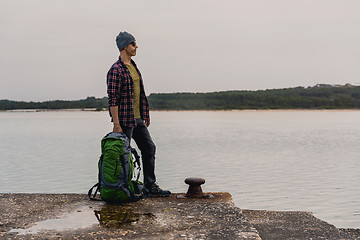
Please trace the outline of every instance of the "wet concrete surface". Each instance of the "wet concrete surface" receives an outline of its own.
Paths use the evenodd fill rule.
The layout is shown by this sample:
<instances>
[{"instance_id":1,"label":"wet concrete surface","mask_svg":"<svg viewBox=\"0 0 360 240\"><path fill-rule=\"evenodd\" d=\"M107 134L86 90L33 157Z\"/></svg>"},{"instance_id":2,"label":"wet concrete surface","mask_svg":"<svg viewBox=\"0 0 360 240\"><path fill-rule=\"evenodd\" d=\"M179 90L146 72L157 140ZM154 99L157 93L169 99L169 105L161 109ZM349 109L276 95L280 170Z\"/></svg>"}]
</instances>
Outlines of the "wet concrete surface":
<instances>
[{"instance_id":1,"label":"wet concrete surface","mask_svg":"<svg viewBox=\"0 0 360 240\"><path fill-rule=\"evenodd\" d=\"M295 239L299 240L320 239L332 239L336 240L347 239L351 240L360 239L360 229L339 229L334 226L314 217L311 212L287 211L276 211L254 210L242 210L242 212L253 226L257 229L262 240L271 240L275 239L277 240L288 239L286 240Z\"/></svg>"},{"instance_id":2,"label":"wet concrete surface","mask_svg":"<svg viewBox=\"0 0 360 240\"><path fill-rule=\"evenodd\" d=\"M0 239L230 239L264 239L360 239L360 229L338 229L333 226L314 217L311 213L301 212L285 212L250 210L242 210L234 205L230 193L211 193L215 198L196 199L176 198L177 194L173 194L169 197L163 198L146 198L134 203L129 203L122 205L112 205L99 201L89 201L86 194L0 194Z\"/></svg>"}]
</instances>

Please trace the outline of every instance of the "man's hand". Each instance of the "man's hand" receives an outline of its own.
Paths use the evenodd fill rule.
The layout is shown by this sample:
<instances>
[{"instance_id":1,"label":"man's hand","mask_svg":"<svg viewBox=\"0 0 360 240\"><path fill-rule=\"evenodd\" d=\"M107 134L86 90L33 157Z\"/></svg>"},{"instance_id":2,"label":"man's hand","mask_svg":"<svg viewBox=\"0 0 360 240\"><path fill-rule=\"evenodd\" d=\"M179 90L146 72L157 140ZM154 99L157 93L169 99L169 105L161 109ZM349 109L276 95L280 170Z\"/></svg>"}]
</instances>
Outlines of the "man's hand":
<instances>
[{"instance_id":1,"label":"man's hand","mask_svg":"<svg viewBox=\"0 0 360 240\"><path fill-rule=\"evenodd\" d=\"M150 124L150 120L149 120L145 121L146 128L147 126L148 128Z\"/></svg>"},{"instance_id":2,"label":"man's hand","mask_svg":"<svg viewBox=\"0 0 360 240\"><path fill-rule=\"evenodd\" d=\"M114 125L113 130L113 132L123 132L123 131L120 125Z\"/></svg>"}]
</instances>

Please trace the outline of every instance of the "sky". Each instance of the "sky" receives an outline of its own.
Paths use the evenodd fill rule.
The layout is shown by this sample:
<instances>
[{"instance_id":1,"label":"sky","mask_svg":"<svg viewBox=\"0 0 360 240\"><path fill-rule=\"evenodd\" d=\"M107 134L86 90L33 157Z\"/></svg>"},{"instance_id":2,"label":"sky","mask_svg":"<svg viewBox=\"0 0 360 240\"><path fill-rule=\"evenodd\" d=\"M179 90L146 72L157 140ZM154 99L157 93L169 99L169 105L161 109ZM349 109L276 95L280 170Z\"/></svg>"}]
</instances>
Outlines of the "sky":
<instances>
[{"instance_id":1,"label":"sky","mask_svg":"<svg viewBox=\"0 0 360 240\"><path fill-rule=\"evenodd\" d=\"M89 96L102 97L106 96L106 74L111 65L120 57L114 40L120 31L127 31L135 36L139 48L134 58L143 76L146 94L157 93L188 92L208 92L234 90L261 90L302 86L306 87L318 84L349 84L360 85L360 0L194 0L143 0L133 1L111 0L0 0L0 98L21 101L74 100L83 99Z\"/></svg>"}]
</instances>

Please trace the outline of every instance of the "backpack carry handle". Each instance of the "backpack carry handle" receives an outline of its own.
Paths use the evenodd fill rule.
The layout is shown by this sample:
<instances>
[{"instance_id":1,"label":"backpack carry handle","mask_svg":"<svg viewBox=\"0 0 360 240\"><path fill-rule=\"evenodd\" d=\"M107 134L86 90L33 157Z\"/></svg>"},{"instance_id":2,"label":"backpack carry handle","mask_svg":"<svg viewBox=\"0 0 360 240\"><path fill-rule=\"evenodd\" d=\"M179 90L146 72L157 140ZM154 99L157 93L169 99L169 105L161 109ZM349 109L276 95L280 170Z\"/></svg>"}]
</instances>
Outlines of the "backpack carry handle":
<instances>
[{"instance_id":1,"label":"backpack carry handle","mask_svg":"<svg viewBox=\"0 0 360 240\"><path fill-rule=\"evenodd\" d=\"M137 164L139 169L140 167L141 169L140 161L140 157L137 152L135 148L131 148L131 151L134 156L135 156L135 160L134 163L136 163L135 166Z\"/></svg>"},{"instance_id":2,"label":"backpack carry handle","mask_svg":"<svg viewBox=\"0 0 360 240\"><path fill-rule=\"evenodd\" d=\"M88 192L88 195L90 200L98 201L102 201L101 199L97 198L96 197L97 194L100 188L100 184L98 183L97 183L91 188L90 189ZM94 192L93 196L91 196L92 192L95 187L96 187L95 194Z\"/></svg>"},{"instance_id":3,"label":"backpack carry handle","mask_svg":"<svg viewBox=\"0 0 360 240\"><path fill-rule=\"evenodd\" d=\"M140 176L141 168L140 161L140 157L137 152L135 148L131 148L131 151L132 153L135 157L134 165L135 167L137 163L137 167L138 171L136 181L138 181Z\"/></svg>"}]
</instances>

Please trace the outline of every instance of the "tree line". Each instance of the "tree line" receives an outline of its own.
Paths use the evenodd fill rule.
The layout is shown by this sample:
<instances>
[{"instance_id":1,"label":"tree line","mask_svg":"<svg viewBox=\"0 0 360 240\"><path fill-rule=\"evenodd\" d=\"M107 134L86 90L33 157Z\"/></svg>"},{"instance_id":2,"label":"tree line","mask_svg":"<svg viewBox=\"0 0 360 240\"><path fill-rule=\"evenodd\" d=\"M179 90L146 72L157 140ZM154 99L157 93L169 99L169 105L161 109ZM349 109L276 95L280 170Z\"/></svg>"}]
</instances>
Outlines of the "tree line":
<instances>
[{"instance_id":1,"label":"tree line","mask_svg":"<svg viewBox=\"0 0 360 240\"><path fill-rule=\"evenodd\" d=\"M319 84L312 87L300 87L280 89L273 89L253 91L230 91L203 93L153 93L148 96L151 110L211 110L254 109L360 109L360 86L354 86L349 84L343 85L337 85ZM31 102L4 100L0 100L0 110L31 109L80 109L93 108L97 110L102 110L107 109L107 97L99 98L89 97L82 100L65 101L61 100L38 102Z\"/></svg>"},{"instance_id":2,"label":"tree line","mask_svg":"<svg viewBox=\"0 0 360 240\"><path fill-rule=\"evenodd\" d=\"M162 93L150 95L151 109L156 110L220 110L243 109L360 109L360 86L355 86L348 84L341 86L335 86L324 84L319 84L313 87L300 87L281 89L262 90L254 91L231 91L204 93L174 93L166 94Z\"/></svg>"},{"instance_id":3,"label":"tree line","mask_svg":"<svg viewBox=\"0 0 360 240\"><path fill-rule=\"evenodd\" d=\"M62 100L47 101L41 102L37 102L29 101L31 102L20 101L4 100L0 100L0 110L5 110L28 109L41 109L48 110L71 109L80 109L93 108L99 110L103 110L103 108L107 108L107 97L100 98L90 97L85 98L87 99L77 100L68 100L70 101Z\"/></svg>"}]
</instances>

